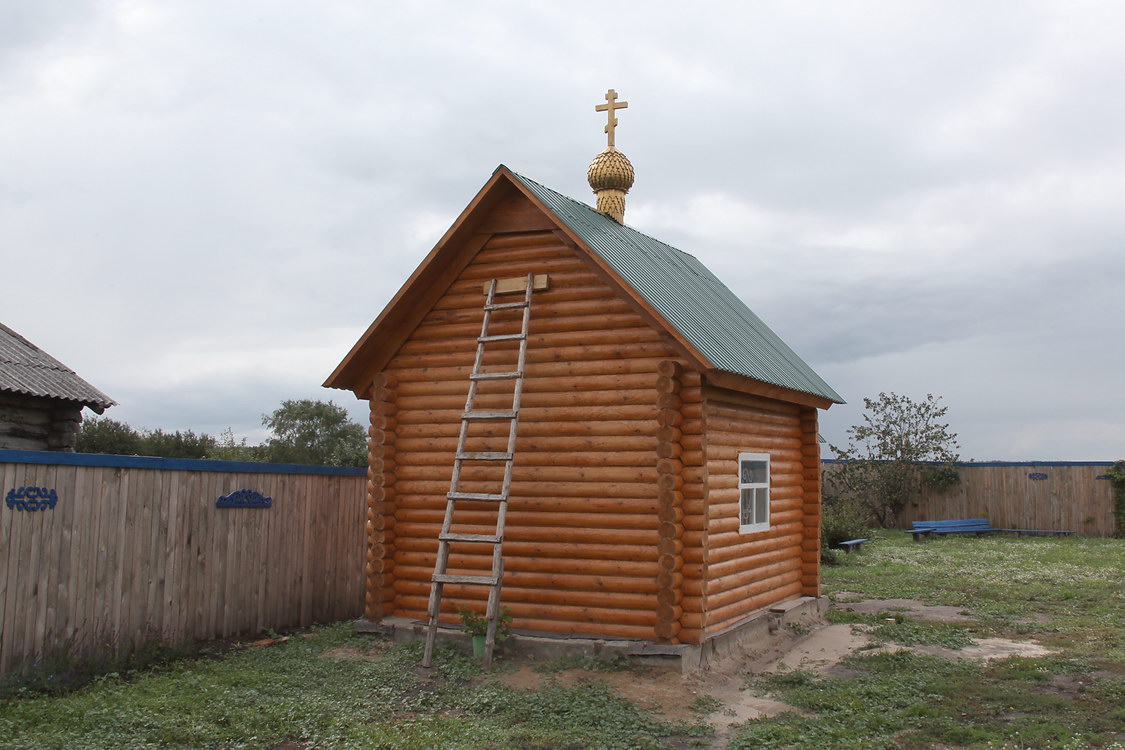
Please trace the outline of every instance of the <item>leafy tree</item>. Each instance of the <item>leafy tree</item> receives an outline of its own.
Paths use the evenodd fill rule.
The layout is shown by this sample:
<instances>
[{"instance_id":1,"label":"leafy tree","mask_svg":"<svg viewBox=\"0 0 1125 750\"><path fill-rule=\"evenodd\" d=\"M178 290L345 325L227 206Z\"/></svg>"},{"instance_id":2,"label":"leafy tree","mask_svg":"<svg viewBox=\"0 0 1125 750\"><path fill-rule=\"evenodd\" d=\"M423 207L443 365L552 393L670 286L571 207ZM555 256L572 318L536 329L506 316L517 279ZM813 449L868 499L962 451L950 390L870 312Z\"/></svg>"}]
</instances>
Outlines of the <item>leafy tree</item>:
<instances>
[{"instance_id":1,"label":"leafy tree","mask_svg":"<svg viewBox=\"0 0 1125 750\"><path fill-rule=\"evenodd\" d=\"M274 435L266 444L269 462L296 463L318 465L365 466L367 461L366 435L363 427L349 420L347 410L333 403L309 399L284 401L272 414L263 416L262 422Z\"/></svg>"},{"instance_id":2,"label":"leafy tree","mask_svg":"<svg viewBox=\"0 0 1125 750\"><path fill-rule=\"evenodd\" d=\"M268 461L268 447L261 445L249 445L245 436L240 441L236 441L233 433L233 429L228 427L216 440L205 458L217 460L253 462L263 462Z\"/></svg>"},{"instance_id":3,"label":"leafy tree","mask_svg":"<svg viewBox=\"0 0 1125 750\"><path fill-rule=\"evenodd\" d=\"M206 458L216 443L214 438L205 434L197 434L190 430L170 432L159 429L152 430L144 429L138 430L127 424L105 417L91 417L82 423L77 437L76 452L88 453L152 456L174 458Z\"/></svg>"},{"instance_id":4,"label":"leafy tree","mask_svg":"<svg viewBox=\"0 0 1125 750\"><path fill-rule=\"evenodd\" d=\"M215 438L204 433L197 434L190 430L170 432L166 432L159 428L155 430L146 430L142 432L141 449L141 455L175 458L184 458L199 459L208 458L210 453L216 444Z\"/></svg>"},{"instance_id":5,"label":"leafy tree","mask_svg":"<svg viewBox=\"0 0 1125 750\"><path fill-rule=\"evenodd\" d=\"M75 451L82 453L113 454L124 455L139 455L143 436L139 432L127 424L105 417L88 417L81 423L77 437Z\"/></svg>"},{"instance_id":6,"label":"leafy tree","mask_svg":"<svg viewBox=\"0 0 1125 750\"><path fill-rule=\"evenodd\" d=\"M923 487L946 487L958 482L960 478L953 465L958 460L956 436L942 420L948 408L939 404L941 398L928 394L922 402L892 393L880 393L875 399L864 398L863 424L848 428L849 444L846 448L831 447L840 463L830 477L831 491L843 501L863 505L882 526L895 525L906 504L917 497Z\"/></svg>"}]
</instances>

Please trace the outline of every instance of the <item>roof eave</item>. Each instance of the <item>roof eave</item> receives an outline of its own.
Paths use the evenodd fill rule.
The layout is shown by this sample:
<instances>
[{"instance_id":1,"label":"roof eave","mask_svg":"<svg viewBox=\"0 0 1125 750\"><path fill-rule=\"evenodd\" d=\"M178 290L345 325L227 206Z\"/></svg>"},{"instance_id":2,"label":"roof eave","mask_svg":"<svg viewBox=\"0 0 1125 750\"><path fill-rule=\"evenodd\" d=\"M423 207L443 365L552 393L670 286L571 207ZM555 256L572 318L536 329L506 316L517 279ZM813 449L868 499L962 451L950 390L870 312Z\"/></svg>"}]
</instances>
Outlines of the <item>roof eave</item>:
<instances>
[{"instance_id":1,"label":"roof eave","mask_svg":"<svg viewBox=\"0 0 1125 750\"><path fill-rule=\"evenodd\" d=\"M821 395L804 392L768 383L739 374L711 367L704 372L705 382L714 386L825 410L837 403L845 403Z\"/></svg>"},{"instance_id":2,"label":"roof eave","mask_svg":"<svg viewBox=\"0 0 1125 750\"><path fill-rule=\"evenodd\" d=\"M400 303L419 287L425 287L423 297L435 296L435 300L445 288L438 283L455 265L458 274L462 268L453 263L445 268L435 268L435 261L447 247L459 241L472 240L473 217L490 207L492 197L498 200L496 185L503 181L515 184L508 169L501 164L431 250L323 384L323 387L350 390L360 399L366 398L371 380L384 366L415 326L408 323L412 313L423 307L423 314L430 306L423 303L416 304L409 311ZM475 243L474 252L488 237L482 237ZM382 336L386 339L374 345Z\"/></svg>"}]
</instances>

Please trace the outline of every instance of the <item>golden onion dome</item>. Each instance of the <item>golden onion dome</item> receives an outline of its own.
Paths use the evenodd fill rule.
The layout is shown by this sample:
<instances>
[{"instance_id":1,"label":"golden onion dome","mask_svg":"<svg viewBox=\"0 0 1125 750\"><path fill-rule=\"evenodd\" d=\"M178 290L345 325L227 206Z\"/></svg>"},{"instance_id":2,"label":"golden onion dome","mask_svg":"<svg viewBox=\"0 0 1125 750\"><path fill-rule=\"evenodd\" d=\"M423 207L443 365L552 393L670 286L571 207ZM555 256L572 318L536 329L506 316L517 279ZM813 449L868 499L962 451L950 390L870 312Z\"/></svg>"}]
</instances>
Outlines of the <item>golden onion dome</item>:
<instances>
[{"instance_id":1,"label":"golden onion dome","mask_svg":"<svg viewBox=\"0 0 1125 750\"><path fill-rule=\"evenodd\" d=\"M635 176L634 169L627 157L613 146L609 146L598 154L591 163L588 170L588 180L591 187L595 192L603 190L618 190L627 193L633 184Z\"/></svg>"}]
</instances>

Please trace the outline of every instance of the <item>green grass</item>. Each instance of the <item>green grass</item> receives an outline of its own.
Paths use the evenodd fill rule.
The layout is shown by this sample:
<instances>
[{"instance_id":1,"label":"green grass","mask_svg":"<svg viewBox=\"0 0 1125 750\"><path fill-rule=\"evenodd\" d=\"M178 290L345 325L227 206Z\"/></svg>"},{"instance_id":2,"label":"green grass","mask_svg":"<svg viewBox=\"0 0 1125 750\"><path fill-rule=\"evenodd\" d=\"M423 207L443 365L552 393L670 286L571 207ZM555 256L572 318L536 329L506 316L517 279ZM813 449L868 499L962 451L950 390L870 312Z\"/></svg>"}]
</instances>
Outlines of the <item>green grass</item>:
<instances>
[{"instance_id":1,"label":"green grass","mask_svg":"<svg viewBox=\"0 0 1125 750\"><path fill-rule=\"evenodd\" d=\"M883 538L839 566L824 568L827 590L856 592L871 598L911 598L927 603L957 606L979 620L983 629L1002 634L1033 635L1040 643L1112 665L1125 662L1125 543L1117 539L1075 538L950 537L916 543L900 532L882 532Z\"/></svg>"},{"instance_id":2,"label":"green grass","mask_svg":"<svg viewBox=\"0 0 1125 750\"><path fill-rule=\"evenodd\" d=\"M0 747L16 749L173 748L270 748L284 741L304 742L321 749L348 748L661 748L669 736L706 733L706 727L675 725L657 719L594 680L566 686L551 680L537 690L517 690L482 674L475 663L448 646L440 647L433 675L418 667L421 644L394 646L354 635L348 623L322 629L279 646L238 650L216 660L183 661L125 678L113 674L69 695L57 697L25 695L0 706ZM373 646L367 655L354 650Z\"/></svg>"},{"instance_id":3,"label":"green grass","mask_svg":"<svg viewBox=\"0 0 1125 750\"><path fill-rule=\"evenodd\" d=\"M793 672L750 679L749 688L793 705L800 710L736 727L728 746L734 750L753 748L980 748L1125 748L1125 541L1079 539L947 538L916 544L906 535L883 532L883 538L825 572L828 592L853 592L861 598L911 598L960 608L975 617L971 622L946 624L921 621L891 609L872 615L836 610L830 619L869 627L876 642L961 648L983 637L1031 638L1059 653L1045 658L1014 657L989 664L902 651L891 653L858 652L829 674ZM0 705L0 748L74 750L150 748L269 749L287 741L312 748L434 748L560 750L710 746L714 738L705 724L672 724L620 696L598 678L568 685L552 675L570 669L619 670L633 667L571 659L541 665L547 681L535 689L513 689L449 646L440 647L434 671L419 668L421 644L394 646L376 637L355 635L348 623L316 630L272 647L236 649L216 658L170 661L149 669L115 672L61 696L40 694L41 679L11 693ZM704 696L687 706L699 721L721 709L717 701Z\"/></svg>"},{"instance_id":4,"label":"green grass","mask_svg":"<svg viewBox=\"0 0 1125 750\"><path fill-rule=\"evenodd\" d=\"M978 637L1031 638L1059 654L1041 658L1014 657L991 663L939 658L907 651L892 653L856 653L827 675L793 672L753 679L750 686L802 710L744 724L734 735L729 748L864 748L1125 748L1125 545L1120 540L1085 539L946 538L917 544L907 536L883 531L881 540L825 572L828 591L857 593L839 600L910 598L926 603L957 606L976 618L971 624L920 622L890 610L873 615L837 610L830 613L830 620L868 625L876 642L962 648Z\"/></svg>"}]
</instances>

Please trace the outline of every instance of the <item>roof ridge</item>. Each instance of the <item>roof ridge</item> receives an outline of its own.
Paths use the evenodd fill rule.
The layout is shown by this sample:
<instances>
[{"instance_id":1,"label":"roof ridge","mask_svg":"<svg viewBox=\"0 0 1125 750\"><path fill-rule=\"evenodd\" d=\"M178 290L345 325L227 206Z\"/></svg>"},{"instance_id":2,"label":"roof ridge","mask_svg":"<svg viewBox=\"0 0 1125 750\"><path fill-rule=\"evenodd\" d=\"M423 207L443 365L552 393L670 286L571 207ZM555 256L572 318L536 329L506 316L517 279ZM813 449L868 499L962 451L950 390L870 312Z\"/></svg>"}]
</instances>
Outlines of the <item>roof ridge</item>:
<instances>
[{"instance_id":1,"label":"roof ridge","mask_svg":"<svg viewBox=\"0 0 1125 750\"><path fill-rule=\"evenodd\" d=\"M513 175L544 190L552 193L590 212L595 215L604 217L615 223L619 227L646 238L682 255L698 260L697 257L629 225L622 223L618 224L615 220L599 212L596 208L555 190L543 184L524 175L509 169Z\"/></svg>"}]
</instances>

